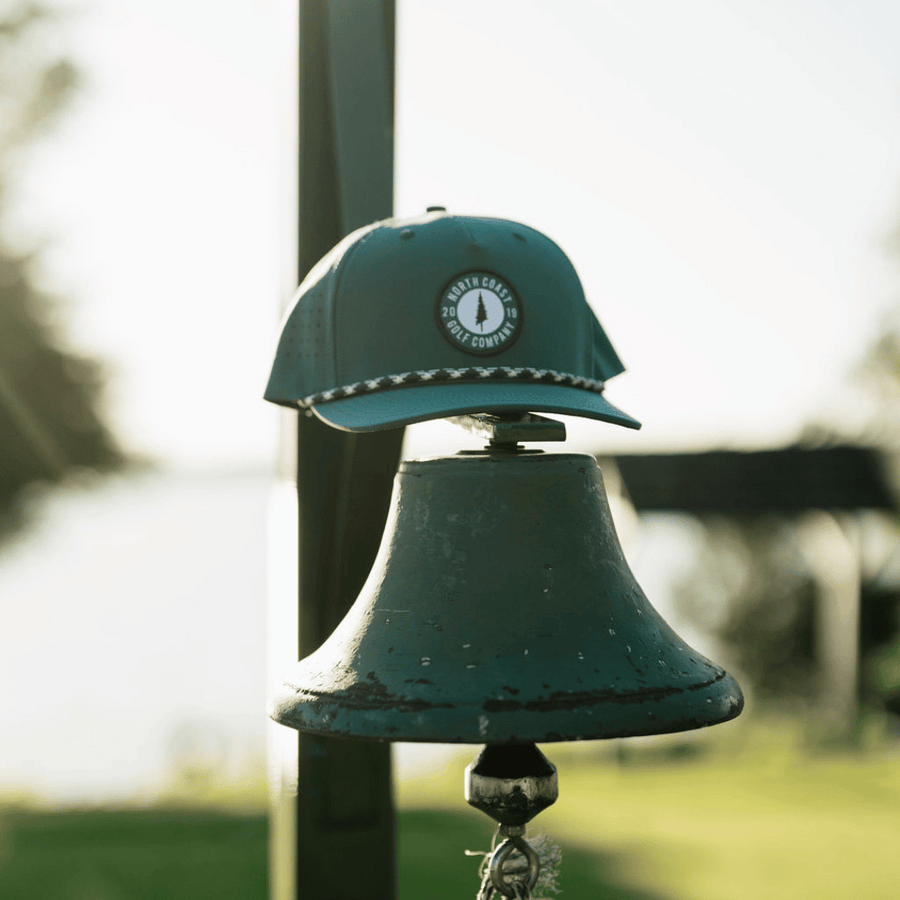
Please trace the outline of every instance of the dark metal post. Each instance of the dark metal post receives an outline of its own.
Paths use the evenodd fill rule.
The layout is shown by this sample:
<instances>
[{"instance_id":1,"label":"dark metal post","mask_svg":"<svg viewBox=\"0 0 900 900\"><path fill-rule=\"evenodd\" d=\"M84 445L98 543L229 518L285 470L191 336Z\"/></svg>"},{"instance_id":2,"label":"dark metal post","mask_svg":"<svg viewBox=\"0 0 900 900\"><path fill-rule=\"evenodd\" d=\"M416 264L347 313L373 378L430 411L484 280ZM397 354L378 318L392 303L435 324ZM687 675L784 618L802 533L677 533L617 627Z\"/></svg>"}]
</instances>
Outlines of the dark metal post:
<instances>
[{"instance_id":1,"label":"dark metal post","mask_svg":"<svg viewBox=\"0 0 900 900\"><path fill-rule=\"evenodd\" d=\"M300 79L298 279L347 232L393 213L393 99L395 0L301 0L299 40ZM396 857L390 745L299 734L297 796L283 795L280 804L295 804L292 815L273 815L272 900L316 897L331 900L392 900L396 893ZM373 562L385 523L392 483L400 455L403 429L360 435L337 432L312 417L299 416L297 439L297 484L299 515L299 656L312 652L327 638L354 601Z\"/></svg>"}]
</instances>

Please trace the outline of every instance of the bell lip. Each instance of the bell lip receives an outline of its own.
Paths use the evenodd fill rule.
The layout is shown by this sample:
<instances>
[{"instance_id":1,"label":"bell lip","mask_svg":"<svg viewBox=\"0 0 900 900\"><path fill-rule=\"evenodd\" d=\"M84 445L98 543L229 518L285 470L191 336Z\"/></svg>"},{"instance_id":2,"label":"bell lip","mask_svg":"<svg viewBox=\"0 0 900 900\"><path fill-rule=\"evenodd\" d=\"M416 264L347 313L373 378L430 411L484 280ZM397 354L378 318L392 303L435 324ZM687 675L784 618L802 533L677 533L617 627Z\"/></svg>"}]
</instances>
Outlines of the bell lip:
<instances>
[{"instance_id":1,"label":"bell lip","mask_svg":"<svg viewBox=\"0 0 900 900\"><path fill-rule=\"evenodd\" d=\"M368 394L343 398L313 405L312 412L325 423L340 430L355 432L365 432L405 426L431 420L467 414L489 412L536 412L577 416L640 430L641 423L613 405L601 394L576 387L538 383L502 382L504 383L412 384Z\"/></svg>"},{"instance_id":2,"label":"bell lip","mask_svg":"<svg viewBox=\"0 0 900 900\"><path fill-rule=\"evenodd\" d=\"M695 685L656 700L635 696L634 700L605 701L590 705L534 711L515 709L516 701L508 701L508 710L498 701L481 704L428 703L418 698L400 698L381 708L369 704L353 703L346 691L333 693L306 691L284 684L282 692L271 700L267 713L275 722L302 732L334 737L394 742L469 744L501 743L520 744L596 740L678 733L722 724L739 716L744 708L744 696L736 680L723 670L707 684ZM621 713L633 702L639 702L646 714L641 725L633 713ZM695 695L688 711L684 708L685 694ZM540 715L539 726L528 720Z\"/></svg>"}]
</instances>

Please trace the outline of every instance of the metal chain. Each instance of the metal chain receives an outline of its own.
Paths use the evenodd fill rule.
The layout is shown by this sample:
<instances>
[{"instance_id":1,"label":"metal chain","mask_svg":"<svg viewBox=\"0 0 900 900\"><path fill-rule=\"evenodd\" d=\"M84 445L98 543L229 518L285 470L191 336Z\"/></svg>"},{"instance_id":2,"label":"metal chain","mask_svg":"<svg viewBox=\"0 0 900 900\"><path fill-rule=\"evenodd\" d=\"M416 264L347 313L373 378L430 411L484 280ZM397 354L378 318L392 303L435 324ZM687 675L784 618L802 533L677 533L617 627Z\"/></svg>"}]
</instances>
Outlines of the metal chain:
<instances>
[{"instance_id":1,"label":"metal chain","mask_svg":"<svg viewBox=\"0 0 900 900\"><path fill-rule=\"evenodd\" d=\"M476 900L490 900L495 893L514 900L531 900L531 891L537 882L540 872L540 860L531 846L522 837L517 836L506 839L485 859L482 881ZM513 865L506 865L513 851L517 851L525 858L515 861Z\"/></svg>"},{"instance_id":2,"label":"metal chain","mask_svg":"<svg viewBox=\"0 0 900 900\"><path fill-rule=\"evenodd\" d=\"M494 889L491 883L490 874L488 869L485 869L483 876L482 881L476 900L491 900L491 898L494 893Z\"/></svg>"},{"instance_id":3,"label":"metal chain","mask_svg":"<svg viewBox=\"0 0 900 900\"><path fill-rule=\"evenodd\" d=\"M528 887L520 881L514 881L509 883L512 892L509 896L517 900L531 900L531 893ZM495 894L495 888L491 882L490 873L486 871L479 891L476 900L490 900Z\"/></svg>"}]
</instances>

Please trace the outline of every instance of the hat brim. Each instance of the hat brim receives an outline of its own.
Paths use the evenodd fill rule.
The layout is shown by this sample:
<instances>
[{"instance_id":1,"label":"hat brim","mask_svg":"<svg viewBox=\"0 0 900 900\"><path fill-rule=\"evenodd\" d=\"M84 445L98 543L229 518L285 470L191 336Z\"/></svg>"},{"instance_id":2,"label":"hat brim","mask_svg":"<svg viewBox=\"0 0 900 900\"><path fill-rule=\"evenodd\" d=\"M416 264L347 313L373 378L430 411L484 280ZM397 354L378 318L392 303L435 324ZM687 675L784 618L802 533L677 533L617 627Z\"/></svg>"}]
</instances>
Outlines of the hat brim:
<instances>
[{"instance_id":1,"label":"hat brim","mask_svg":"<svg viewBox=\"0 0 900 900\"><path fill-rule=\"evenodd\" d=\"M319 403L312 407L313 412L328 425L349 432L367 432L408 425L429 420L478 412L544 412L585 417L634 429L642 427L640 423L608 402L601 394L573 387L548 384L520 384L507 382L502 384L479 383L451 384L417 384Z\"/></svg>"}]
</instances>

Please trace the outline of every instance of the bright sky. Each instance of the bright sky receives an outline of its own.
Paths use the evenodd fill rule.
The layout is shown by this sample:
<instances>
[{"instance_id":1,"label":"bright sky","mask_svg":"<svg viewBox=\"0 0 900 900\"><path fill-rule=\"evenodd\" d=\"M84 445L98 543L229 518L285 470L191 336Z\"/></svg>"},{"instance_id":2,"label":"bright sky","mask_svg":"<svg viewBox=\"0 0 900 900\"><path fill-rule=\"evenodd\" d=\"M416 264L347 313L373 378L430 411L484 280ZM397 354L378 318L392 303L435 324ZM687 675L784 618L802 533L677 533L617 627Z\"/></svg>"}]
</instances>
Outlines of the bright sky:
<instances>
[{"instance_id":1,"label":"bright sky","mask_svg":"<svg viewBox=\"0 0 900 900\"><path fill-rule=\"evenodd\" d=\"M608 397L646 424L637 435L591 422L584 434L592 447L769 443L790 439L810 419L837 416L836 387L877 327L880 314L896 296L896 263L886 256L886 235L900 218L900 6L891 0L758 0L752 4L711 0L604 2L596 0L399 0L396 210L407 215L439 203L456 212L498 215L526 222L554 237L574 262L592 303L629 370L608 387ZM118 0L56 0L73 13L64 45L86 71L86 88L61 129L41 147L20 191L19 218L34 233L51 237L47 277L72 299L71 319L76 342L111 363L110 410L130 445L178 464L227 465L271 460L277 416L261 398L287 290L282 224L294 200L279 178L290 152L292 18L296 4L264 0L122 2Z\"/></svg>"}]
</instances>

